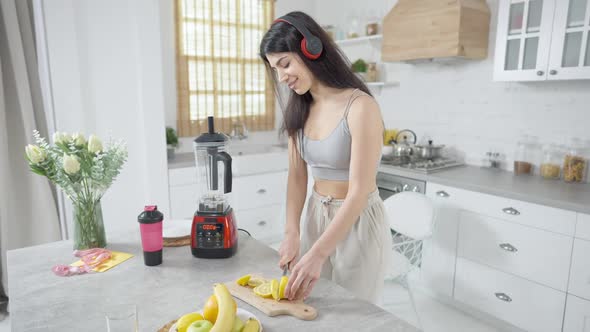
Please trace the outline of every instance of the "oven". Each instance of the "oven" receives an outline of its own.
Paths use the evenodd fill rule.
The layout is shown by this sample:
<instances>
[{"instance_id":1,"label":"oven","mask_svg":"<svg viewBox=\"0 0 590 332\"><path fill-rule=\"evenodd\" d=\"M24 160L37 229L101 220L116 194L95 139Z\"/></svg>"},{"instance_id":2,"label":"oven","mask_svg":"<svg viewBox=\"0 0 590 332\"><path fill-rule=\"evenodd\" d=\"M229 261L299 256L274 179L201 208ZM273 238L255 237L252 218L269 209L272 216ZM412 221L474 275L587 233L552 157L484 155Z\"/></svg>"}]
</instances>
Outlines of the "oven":
<instances>
[{"instance_id":1,"label":"oven","mask_svg":"<svg viewBox=\"0 0 590 332\"><path fill-rule=\"evenodd\" d=\"M377 185L382 201L393 195L402 191L411 191L418 192L424 194L426 186L426 182L421 180L404 177L380 171L377 174Z\"/></svg>"}]
</instances>

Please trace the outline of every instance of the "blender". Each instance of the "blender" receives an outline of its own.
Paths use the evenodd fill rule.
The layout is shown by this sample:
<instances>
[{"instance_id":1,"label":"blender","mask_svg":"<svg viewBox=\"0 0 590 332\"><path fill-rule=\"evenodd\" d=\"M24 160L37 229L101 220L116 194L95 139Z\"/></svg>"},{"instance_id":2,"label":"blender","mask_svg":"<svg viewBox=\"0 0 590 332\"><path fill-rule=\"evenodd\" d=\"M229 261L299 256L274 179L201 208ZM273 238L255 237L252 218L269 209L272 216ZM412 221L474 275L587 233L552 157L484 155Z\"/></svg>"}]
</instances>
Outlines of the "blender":
<instances>
[{"instance_id":1,"label":"blender","mask_svg":"<svg viewBox=\"0 0 590 332\"><path fill-rule=\"evenodd\" d=\"M191 230L191 249L193 256L201 258L225 258L233 256L237 250L238 241L236 220L227 195L232 189L232 158L227 152L229 143L227 135L214 132L214 117L208 117L208 132L201 135L193 141L197 172L197 182L201 195L198 201L198 208L194 215Z\"/></svg>"}]
</instances>

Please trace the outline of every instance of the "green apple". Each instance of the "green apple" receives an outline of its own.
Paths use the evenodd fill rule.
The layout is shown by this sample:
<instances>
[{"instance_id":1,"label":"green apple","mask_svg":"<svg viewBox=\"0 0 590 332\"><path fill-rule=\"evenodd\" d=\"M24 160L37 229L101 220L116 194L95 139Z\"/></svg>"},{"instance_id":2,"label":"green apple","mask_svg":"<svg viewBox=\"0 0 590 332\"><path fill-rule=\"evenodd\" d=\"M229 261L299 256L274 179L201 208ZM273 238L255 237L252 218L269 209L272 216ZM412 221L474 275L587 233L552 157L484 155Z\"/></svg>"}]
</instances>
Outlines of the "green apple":
<instances>
[{"instance_id":1,"label":"green apple","mask_svg":"<svg viewBox=\"0 0 590 332\"><path fill-rule=\"evenodd\" d=\"M243 329L245 324L243 322L240 318L236 315L234 322L234 324L231 332L239 332Z\"/></svg>"},{"instance_id":2,"label":"green apple","mask_svg":"<svg viewBox=\"0 0 590 332\"><path fill-rule=\"evenodd\" d=\"M206 320L199 320L192 323L188 326L187 332L209 332L209 331L213 326L213 325L210 321Z\"/></svg>"}]
</instances>

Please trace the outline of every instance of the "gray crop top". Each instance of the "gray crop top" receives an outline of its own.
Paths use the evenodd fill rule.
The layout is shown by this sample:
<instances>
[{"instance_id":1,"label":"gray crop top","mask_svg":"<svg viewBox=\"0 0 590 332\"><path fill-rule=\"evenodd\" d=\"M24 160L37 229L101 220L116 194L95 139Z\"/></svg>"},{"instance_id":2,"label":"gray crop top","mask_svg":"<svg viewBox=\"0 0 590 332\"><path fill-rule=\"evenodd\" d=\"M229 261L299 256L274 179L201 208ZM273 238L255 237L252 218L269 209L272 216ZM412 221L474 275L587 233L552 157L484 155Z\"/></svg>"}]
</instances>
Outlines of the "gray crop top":
<instances>
[{"instance_id":1,"label":"gray crop top","mask_svg":"<svg viewBox=\"0 0 590 332\"><path fill-rule=\"evenodd\" d=\"M328 137L320 140L311 139L305 136L301 128L298 133L299 148L301 156L311 168L312 174L315 179L339 181L348 181L351 156L351 136L347 122L347 118L351 104L359 96L366 95L356 88L352 94L347 104L343 117Z\"/></svg>"}]
</instances>

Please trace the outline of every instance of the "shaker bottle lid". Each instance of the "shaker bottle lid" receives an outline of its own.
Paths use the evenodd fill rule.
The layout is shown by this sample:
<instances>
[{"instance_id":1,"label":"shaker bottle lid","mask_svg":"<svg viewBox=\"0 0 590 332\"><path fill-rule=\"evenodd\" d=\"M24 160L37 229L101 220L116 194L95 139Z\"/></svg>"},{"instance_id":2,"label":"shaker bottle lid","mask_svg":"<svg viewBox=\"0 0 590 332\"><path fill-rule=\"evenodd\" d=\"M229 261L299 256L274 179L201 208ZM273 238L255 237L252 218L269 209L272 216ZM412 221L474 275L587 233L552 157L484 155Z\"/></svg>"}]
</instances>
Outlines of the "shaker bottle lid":
<instances>
[{"instance_id":1,"label":"shaker bottle lid","mask_svg":"<svg viewBox=\"0 0 590 332\"><path fill-rule=\"evenodd\" d=\"M155 223L159 222L163 220L163 214L159 211L157 209L157 205L147 205L144 207L144 211L139 214L138 218L138 222L146 224Z\"/></svg>"}]
</instances>

